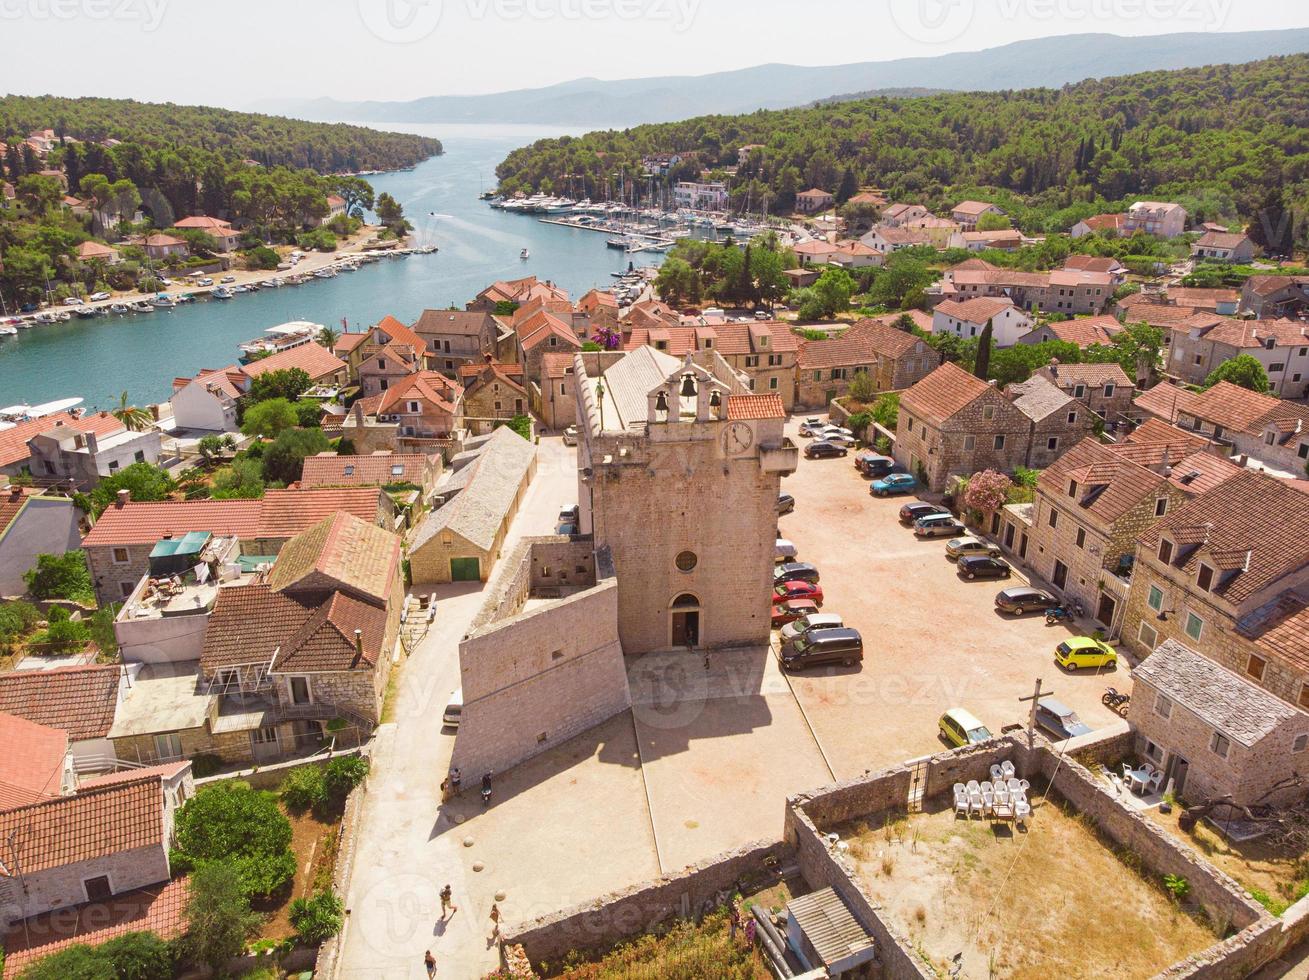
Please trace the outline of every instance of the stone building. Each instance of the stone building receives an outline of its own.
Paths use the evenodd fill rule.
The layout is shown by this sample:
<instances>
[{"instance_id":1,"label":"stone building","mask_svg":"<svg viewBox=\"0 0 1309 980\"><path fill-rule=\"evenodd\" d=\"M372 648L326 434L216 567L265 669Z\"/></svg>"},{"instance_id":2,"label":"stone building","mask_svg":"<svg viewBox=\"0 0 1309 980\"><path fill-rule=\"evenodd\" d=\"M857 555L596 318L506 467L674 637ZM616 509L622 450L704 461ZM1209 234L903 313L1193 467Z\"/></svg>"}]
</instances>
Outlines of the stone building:
<instances>
[{"instance_id":1,"label":"stone building","mask_svg":"<svg viewBox=\"0 0 1309 980\"><path fill-rule=\"evenodd\" d=\"M938 304L933 311L932 333L946 334L965 339L979 338L989 322L992 327L992 341L995 347L1009 347L1015 344L1032 329L1034 321L1007 297L999 298L980 297L961 301L946 300Z\"/></svg>"},{"instance_id":2,"label":"stone building","mask_svg":"<svg viewBox=\"0 0 1309 980\"><path fill-rule=\"evenodd\" d=\"M572 380L574 369L574 358L572 354L556 353L545 355L542 360L542 375L540 389L540 402L535 406L545 428L549 431L558 431L577 424L576 387Z\"/></svg>"},{"instance_id":3,"label":"stone building","mask_svg":"<svg viewBox=\"0 0 1309 980\"><path fill-rule=\"evenodd\" d=\"M1133 672L1133 696L1127 713L1141 754L1165 770L1165 782L1178 797L1191 803L1228 796L1240 806L1261 803L1288 804L1303 797L1303 787L1278 785L1304 767L1309 740L1309 715L1274 697L1251 681L1203 656L1172 638L1160 644Z\"/></svg>"},{"instance_id":4,"label":"stone building","mask_svg":"<svg viewBox=\"0 0 1309 980\"><path fill-rule=\"evenodd\" d=\"M521 306L536 298L568 301L568 293L548 280L541 280L534 276L529 276L514 280L496 281L478 293L475 299L465 306L470 311L495 312L497 304L509 304Z\"/></svg>"},{"instance_id":5,"label":"stone building","mask_svg":"<svg viewBox=\"0 0 1309 980\"><path fill-rule=\"evenodd\" d=\"M1136 387L1119 364L1113 363L1060 364L1056 359L1038 369L1033 374L1056 385L1064 392L1111 425L1135 418L1131 410Z\"/></svg>"},{"instance_id":6,"label":"stone building","mask_svg":"<svg viewBox=\"0 0 1309 980\"><path fill-rule=\"evenodd\" d=\"M388 496L377 488L303 489L270 490L259 500L208 500L135 502L125 495L105 510L81 542L100 603L118 602L133 592L149 568L149 556L161 540L178 538L190 532L208 532L219 537L234 537L240 541L242 555L275 556L287 539L340 509L380 526L389 527L394 525L394 509Z\"/></svg>"},{"instance_id":7,"label":"stone building","mask_svg":"<svg viewBox=\"0 0 1309 980\"><path fill-rule=\"evenodd\" d=\"M1243 284L1239 304L1240 315L1264 319L1280 317L1297 317L1309 309L1309 276L1260 275L1251 277Z\"/></svg>"},{"instance_id":8,"label":"stone building","mask_svg":"<svg viewBox=\"0 0 1309 980\"><path fill-rule=\"evenodd\" d=\"M794 406L813 409L826 407L833 399L847 395L850 381L860 372L867 373L877 391L899 391L910 387L932 372L940 364L940 357L932 347L913 333L894 326L901 315L893 314L877 318L861 320L835 338L804 342L800 347L796 365ZM931 329L931 318L917 309L907 314L920 329Z\"/></svg>"},{"instance_id":9,"label":"stone building","mask_svg":"<svg viewBox=\"0 0 1309 980\"><path fill-rule=\"evenodd\" d=\"M410 327L427 345L429 366L452 378L456 378L459 367L469 363L480 363L486 353L493 351L497 332L495 322L487 310L473 310L467 311L426 309Z\"/></svg>"},{"instance_id":10,"label":"stone building","mask_svg":"<svg viewBox=\"0 0 1309 980\"><path fill-rule=\"evenodd\" d=\"M1079 401L1042 376L1035 375L1026 381L1008 386L1006 393L1015 406L1032 420L1027 455L1023 465L1035 469L1042 469L1050 464L1069 448L1092 433L1092 416Z\"/></svg>"},{"instance_id":11,"label":"stone building","mask_svg":"<svg viewBox=\"0 0 1309 980\"><path fill-rule=\"evenodd\" d=\"M427 343L407 326L391 316L387 316L370 330L368 337L358 348L359 363L355 373L363 397L375 396L387 391L401 381L426 367L427 355Z\"/></svg>"},{"instance_id":12,"label":"stone building","mask_svg":"<svg viewBox=\"0 0 1309 980\"><path fill-rule=\"evenodd\" d=\"M1222 363L1244 353L1260 362L1269 380L1270 393L1278 397L1301 399L1309 395L1309 328L1302 322L1287 319L1267 320L1239 320L1207 313L1197 313L1190 318L1172 326L1165 370L1171 375L1191 384L1200 384Z\"/></svg>"},{"instance_id":13,"label":"stone building","mask_svg":"<svg viewBox=\"0 0 1309 980\"><path fill-rule=\"evenodd\" d=\"M1244 430L1229 433L1235 454L1256 460L1272 472L1302 479L1309 471L1309 407L1299 402L1279 401L1277 405L1252 423Z\"/></svg>"},{"instance_id":14,"label":"stone building","mask_svg":"<svg viewBox=\"0 0 1309 980\"><path fill-rule=\"evenodd\" d=\"M487 581L500 554L508 529L536 471L537 459L535 446L504 425L491 433L475 460L463 466L438 490L443 497L453 492L457 496L426 516L408 543L412 582L419 584L442 583L457 581Z\"/></svg>"},{"instance_id":15,"label":"stone building","mask_svg":"<svg viewBox=\"0 0 1309 980\"><path fill-rule=\"evenodd\" d=\"M705 323L633 328L624 338L623 349L631 350L646 346L675 357L684 357L688 352L715 351L737 372L745 377L750 390L760 393L777 393L782 400L784 408L789 411L794 399L796 364L800 341L784 323L754 321L749 323Z\"/></svg>"},{"instance_id":16,"label":"stone building","mask_svg":"<svg viewBox=\"0 0 1309 980\"><path fill-rule=\"evenodd\" d=\"M780 394L752 394L745 380L711 349L677 359L647 346L630 351L579 354L574 377L579 390L579 499L581 531L593 535L596 547L610 550L619 584L618 627L625 654L684 647L762 646L768 642L777 496L782 475L795 470L799 451L783 435L785 415Z\"/></svg>"},{"instance_id":17,"label":"stone building","mask_svg":"<svg viewBox=\"0 0 1309 980\"><path fill-rule=\"evenodd\" d=\"M471 378L466 373L463 406L465 427L473 435L487 434L497 423L528 415L531 411L529 394L521 382L521 371L517 372L518 381L509 372L517 367L486 361Z\"/></svg>"},{"instance_id":18,"label":"stone building","mask_svg":"<svg viewBox=\"0 0 1309 980\"><path fill-rule=\"evenodd\" d=\"M631 701L618 627L619 590L611 558L606 550L595 551L589 538L525 538L511 554L488 587L486 601L458 647L463 706L451 764L464 772L466 784L485 771L501 772L534 755L550 749L628 708Z\"/></svg>"},{"instance_id":19,"label":"stone building","mask_svg":"<svg viewBox=\"0 0 1309 980\"><path fill-rule=\"evenodd\" d=\"M1128 649L1143 657L1165 640L1177 640L1292 704L1309 705L1309 662L1305 658L1303 641L1309 590L1309 495L1284 482L1247 469L1169 513L1139 538L1122 637Z\"/></svg>"},{"instance_id":20,"label":"stone building","mask_svg":"<svg viewBox=\"0 0 1309 980\"><path fill-rule=\"evenodd\" d=\"M424 370L403 377L380 394L357 400L342 422L343 437L349 439L358 453L367 454L378 451L407 452L442 452L459 439L463 429L463 387L438 371Z\"/></svg>"},{"instance_id":21,"label":"stone building","mask_svg":"<svg viewBox=\"0 0 1309 980\"><path fill-rule=\"evenodd\" d=\"M32 476L44 484L57 483L84 492L94 487L103 479L114 475L132 464L140 462L156 464L162 455L162 434L156 429L130 430L114 419L115 425L74 426L56 424L28 440L29 468Z\"/></svg>"},{"instance_id":22,"label":"stone building","mask_svg":"<svg viewBox=\"0 0 1309 980\"><path fill-rule=\"evenodd\" d=\"M1117 318L1108 314L1098 316L1074 318L1068 320L1054 321L1039 325L1017 339L1019 344L1036 344L1056 340L1074 344L1083 349L1093 345L1109 345L1117 335L1123 332L1124 328Z\"/></svg>"},{"instance_id":23,"label":"stone building","mask_svg":"<svg viewBox=\"0 0 1309 980\"><path fill-rule=\"evenodd\" d=\"M987 468L1010 473L1028 461L1033 421L995 387L947 361L901 395L893 456L934 491L943 491L952 475L966 476Z\"/></svg>"},{"instance_id":24,"label":"stone building","mask_svg":"<svg viewBox=\"0 0 1309 980\"><path fill-rule=\"evenodd\" d=\"M539 385L542 377L541 365L545 356L552 353L572 353L580 350L584 344L585 328L580 331L574 327L573 308L569 302L536 299L518 308L511 317L497 317L497 322L507 324L506 340L497 344L497 359L522 365L526 382Z\"/></svg>"}]
</instances>

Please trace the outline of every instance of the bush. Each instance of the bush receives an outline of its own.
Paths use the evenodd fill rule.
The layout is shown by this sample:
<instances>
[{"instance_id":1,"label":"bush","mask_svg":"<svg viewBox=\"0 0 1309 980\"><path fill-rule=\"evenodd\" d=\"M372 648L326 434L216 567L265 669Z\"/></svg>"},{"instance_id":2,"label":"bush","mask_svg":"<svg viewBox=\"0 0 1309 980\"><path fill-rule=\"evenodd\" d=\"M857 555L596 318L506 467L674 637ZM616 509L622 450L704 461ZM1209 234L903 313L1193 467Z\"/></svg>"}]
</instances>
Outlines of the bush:
<instances>
[{"instance_id":1,"label":"bush","mask_svg":"<svg viewBox=\"0 0 1309 980\"><path fill-rule=\"evenodd\" d=\"M302 249L329 252L335 251L337 244L336 236L326 228L319 228L312 231L297 235L296 244Z\"/></svg>"},{"instance_id":2,"label":"bush","mask_svg":"<svg viewBox=\"0 0 1309 980\"><path fill-rule=\"evenodd\" d=\"M329 797L335 800L342 800L367 776L370 767L368 761L358 755L336 757L328 762L324 773L326 790Z\"/></svg>"},{"instance_id":3,"label":"bush","mask_svg":"<svg viewBox=\"0 0 1309 980\"><path fill-rule=\"evenodd\" d=\"M287 484L300 479L304 458L328 450L328 440L321 429L289 429L282 432L263 453L263 474L266 481Z\"/></svg>"},{"instance_id":4,"label":"bush","mask_svg":"<svg viewBox=\"0 0 1309 980\"><path fill-rule=\"evenodd\" d=\"M21 973L21 980L117 980L112 962L99 949L77 943L38 961Z\"/></svg>"},{"instance_id":5,"label":"bush","mask_svg":"<svg viewBox=\"0 0 1309 980\"><path fill-rule=\"evenodd\" d=\"M205 436L200 439L197 445L198 452L205 461L211 461L223 453L224 445L223 438L215 434L211 434Z\"/></svg>"},{"instance_id":6,"label":"bush","mask_svg":"<svg viewBox=\"0 0 1309 980\"><path fill-rule=\"evenodd\" d=\"M855 435L861 438L865 438L868 429L873 419L872 413L867 411L853 413L847 420L846 425Z\"/></svg>"},{"instance_id":7,"label":"bush","mask_svg":"<svg viewBox=\"0 0 1309 980\"><path fill-rule=\"evenodd\" d=\"M39 554L35 565L24 574L24 580L31 595L39 599L63 599L90 604L95 602L94 591L84 552L77 550L58 555L50 554Z\"/></svg>"},{"instance_id":8,"label":"bush","mask_svg":"<svg viewBox=\"0 0 1309 980\"><path fill-rule=\"evenodd\" d=\"M0 605L0 640L21 636L32 630L42 618L40 610L33 604L21 600Z\"/></svg>"},{"instance_id":9,"label":"bush","mask_svg":"<svg viewBox=\"0 0 1309 980\"><path fill-rule=\"evenodd\" d=\"M294 812L303 812L322 805L327 799L328 793L323 769L317 765L308 765L291 770L284 779L279 790L282 800L288 808Z\"/></svg>"},{"instance_id":10,"label":"bush","mask_svg":"<svg viewBox=\"0 0 1309 980\"><path fill-rule=\"evenodd\" d=\"M126 980L168 980L174 975L174 956L171 944L153 932L140 931L127 933L110 939L98 948L110 960L116 977Z\"/></svg>"},{"instance_id":11,"label":"bush","mask_svg":"<svg viewBox=\"0 0 1309 980\"><path fill-rule=\"evenodd\" d=\"M260 918L251 912L248 897L243 888L239 874L232 868L220 862L214 862L197 869L191 878L186 916L186 935L182 942L182 948L191 960L217 969L244 951L245 939L258 924Z\"/></svg>"},{"instance_id":12,"label":"bush","mask_svg":"<svg viewBox=\"0 0 1309 980\"><path fill-rule=\"evenodd\" d=\"M299 413L295 405L284 397L274 397L249 406L244 413L241 427L243 434L267 438L274 438L299 423Z\"/></svg>"},{"instance_id":13,"label":"bush","mask_svg":"<svg viewBox=\"0 0 1309 980\"><path fill-rule=\"evenodd\" d=\"M339 932L343 918L343 904L340 898L330 891L316 893L312 898L297 898L291 904L289 911L289 921L302 941L310 945L319 945Z\"/></svg>"},{"instance_id":14,"label":"bush","mask_svg":"<svg viewBox=\"0 0 1309 980\"><path fill-rule=\"evenodd\" d=\"M275 250L266 246L258 246L244 253L247 267L254 270L276 270L279 264L280 258Z\"/></svg>"},{"instance_id":15,"label":"bush","mask_svg":"<svg viewBox=\"0 0 1309 980\"><path fill-rule=\"evenodd\" d=\"M125 467L116 474L101 480L92 490L89 496L94 512L97 516L115 500L119 489L129 489L132 501L160 501L168 498L175 488L175 483L165 470L146 462L138 462Z\"/></svg>"},{"instance_id":16,"label":"bush","mask_svg":"<svg viewBox=\"0 0 1309 980\"><path fill-rule=\"evenodd\" d=\"M242 782L226 782L202 788L178 813L175 854L179 862L198 870L217 862L233 869L246 897L266 897L280 890L293 878L297 866L291 849L292 829L289 821L278 806L277 797L269 792L257 791Z\"/></svg>"},{"instance_id":17,"label":"bush","mask_svg":"<svg viewBox=\"0 0 1309 980\"><path fill-rule=\"evenodd\" d=\"M80 651L91 638L91 631L85 622L71 620L68 610L56 606L50 610L46 629L34 635L30 641L33 645L41 648L44 653L56 654Z\"/></svg>"},{"instance_id":18,"label":"bush","mask_svg":"<svg viewBox=\"0 0 1309 980\"><path fill-rule=\"evenodd\" d=\"M297 421L299 426L303 428L319 427L322 421L323 411L322 403L313 399L297 401L294 405L297 415Z\"/></svg>"}]
</instances>

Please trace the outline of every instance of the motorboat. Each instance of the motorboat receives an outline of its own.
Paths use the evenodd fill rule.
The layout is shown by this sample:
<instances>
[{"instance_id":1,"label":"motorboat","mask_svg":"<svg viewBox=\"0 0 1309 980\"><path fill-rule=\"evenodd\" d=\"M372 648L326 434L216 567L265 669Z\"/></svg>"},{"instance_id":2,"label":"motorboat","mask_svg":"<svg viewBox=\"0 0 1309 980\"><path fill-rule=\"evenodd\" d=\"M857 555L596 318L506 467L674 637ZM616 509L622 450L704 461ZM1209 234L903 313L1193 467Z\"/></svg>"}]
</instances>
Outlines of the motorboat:
<instances>
[{"instance_id":1,"label":"motorboat","mask_svg":"<svg viewBox=\"0 0 1309 980\"><path fill-rule=\"evenodd\" d=\"M247 285L235 285L230 288L231 294L246 293L251 291Z\"/></svg>"},{"instance_id":2,"label":"motorboat","mask_svg":"<svg viewBox=\"0 0 1309 980\"><path fill-rule=\"evenodd\" d=\"M306 321L292 321L265 329L263 336L239 345L244 361L254 356L264 356L310 343L315 342L325 328L322 324Z\"/></svg>"},{"instance_id":3,"label":"motorboat","mask_svg":"<svg viewBox=\"0 0 1309 980\"><path fill-rule=\"evenodd\" d=\"M76 310L75 313L78 318L87 319L93 318L101 314L102 310L97 307L83 307Z\"/></svg>"},{"instance_id":4,"label":"motorboat","mask_svg":"<svg viewBox=\"0 0 1309 980\"><path fill-rule=\"evenodd\" d=\"M154 299L150 301L153 307L163 309L171 308L176 305L174 300L165 293L160 293Z\"/></svg>"},{"instance_id":5,"label":"motorboat","mask_svg":"<svg viewBox=\"0 0 1309 980\"><path fill-rule=\"evenodd\" d=\"M335 278L337 274L336 269L329 267L317 270L313 274L314 278L325 279Z\"/></svg>"},{"instance_id":6,"label":"motorboat","mask_svg":"<svg viewBox=\"0 0 1309 980\"><path fill-rule=\"evenodd\" d=\"M129 304L129 308L134 312L139 313L149 313L154 312L154 306L149 302L143 300Z\"/></svg>"},{"instance_id":7,"label":"motorboat","mask_svg":"<svg viewBox=\"0 0 1309 980\"><path fill-rule=\"evenodd\" d=\"M132 311L130 309L125 303L114 303L109 306L109 312L118 315L125 315Z\"/></svg>"},{"instance_id":8,"label":"motorboat","mask_svg":"<svg viewBox=\"0 0 1309 980\"><path fill-rule=\"evenodd\" d=\"M523 248L520 252L520 259L526 260L530 257L530 253L528 248Z\"/></svg>"},{"instance_id":9,"label":"motorboat","mask_svg":"<svg viewBox=\"0 0 1309 980\"><path fill-rule=\"evenodd\" d=\"M213 290L211 295L214 299L223 300L228 300L232 298L234 294L227 286L222 286L220 285Z\"/></svg>"},{"instance_id":10,"label":"motorboat","mask_svg":"<svg viewBox=\"0 0 1309 980\"><path fill-rule=\"evenodd\" d=\"M0 337L16 336L18 332L16 327L0 325Z\"/></svg>"},{"instance_id":11,"label":"motorboat","mask_svg":"<svg viewBox=\"0 0 1309 980\"><path fill-rule=\"evenodd\" d=\"M47 311L36 314L33 318L33 322L43 324L52 324L60 321L55 313Z\"/></svg>"}]
</instances>

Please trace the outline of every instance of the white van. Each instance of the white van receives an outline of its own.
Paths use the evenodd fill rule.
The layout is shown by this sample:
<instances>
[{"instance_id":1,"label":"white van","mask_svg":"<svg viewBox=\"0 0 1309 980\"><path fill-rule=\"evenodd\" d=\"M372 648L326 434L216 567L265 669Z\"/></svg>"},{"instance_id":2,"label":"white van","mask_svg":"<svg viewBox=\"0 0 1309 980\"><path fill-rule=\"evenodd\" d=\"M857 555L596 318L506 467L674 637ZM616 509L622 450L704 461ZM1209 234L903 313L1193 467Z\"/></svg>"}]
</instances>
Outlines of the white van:
<instances>
[{"instance_id":1,"label":"white van","mask_svg":"<svg viewBox=\"0 0 1309 980\"><path fill-rule=\"evenodd\" d=\"M455 728L459 726L462 713L463 701L462 688L457 688L443 712L443 722L444 726Z\"/></svg>"},{"instance_id":2,"label":"white van","mask_svg":"<svg viewBox=\"0 0 1309 980\"><path fill-rule=\"evenodd\" d=\"M794 561L797 557L798 552L795 544L788 539L782 538L775 538L775 563Z\"/></svg>"}]
</instances>

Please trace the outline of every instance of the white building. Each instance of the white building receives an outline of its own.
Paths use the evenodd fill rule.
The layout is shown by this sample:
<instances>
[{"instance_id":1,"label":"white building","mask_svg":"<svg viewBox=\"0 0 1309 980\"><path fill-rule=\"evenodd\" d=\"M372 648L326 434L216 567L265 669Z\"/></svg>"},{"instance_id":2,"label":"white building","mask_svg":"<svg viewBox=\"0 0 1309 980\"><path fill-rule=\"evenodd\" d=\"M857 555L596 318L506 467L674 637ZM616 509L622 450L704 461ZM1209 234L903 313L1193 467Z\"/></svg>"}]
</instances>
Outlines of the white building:
<instances>
[{"instance_id":1,"label":"white building","mask_svg":"<svg viewBox=\"0 0 1309 980\"><path fill-rule=\"evenodd\" d=\"M1020 309L1009 298L978 298L960 302L949 300L938 303L933 312L932 332L938 334L951 334L964 339L979 337L988 321L992 324L993 345L997 347L1008 347L1018 343L1019 339L1033 328L1034 320Z\"/></svg>"},{"instance_id":2,"label":"white building","mask_svg":"<svg viewBox=\"0 0 1309 980\"><path fill-rule=\"evenodd\" d=\"M726 184L722 182L697 182L683 181L676 185L673 192L675 206L679 208L703 211L722 211L728 208L728 192Z\"/></svg>"},{"instance_id":3,"label":"white building","mask_svg":"<svg viewBox=\"0 0 1309 980\"><path fill-rule=\"evenodd\" d=\"M170 400L176 427L180 429L216 432L234 432L238 430L237 417L237 401L241 393L226 373L234 368L200 373L194 378L174 379L174 394Z\"/></svg>"}]
</instances>

